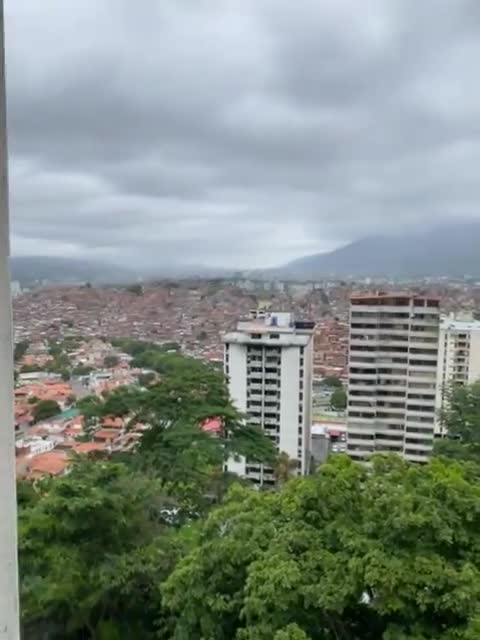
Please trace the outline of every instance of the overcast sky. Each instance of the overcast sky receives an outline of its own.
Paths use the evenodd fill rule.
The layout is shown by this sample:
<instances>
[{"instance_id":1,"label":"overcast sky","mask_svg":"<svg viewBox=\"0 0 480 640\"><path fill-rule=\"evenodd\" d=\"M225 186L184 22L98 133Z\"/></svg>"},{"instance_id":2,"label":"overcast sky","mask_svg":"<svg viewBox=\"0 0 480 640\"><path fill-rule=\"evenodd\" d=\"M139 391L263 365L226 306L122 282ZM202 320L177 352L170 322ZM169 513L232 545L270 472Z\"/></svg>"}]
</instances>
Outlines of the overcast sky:
<instances>
[{"instance_id":1,"label":"overcast sky","mask_svg":"<svg viewBox=\"0 0 480 640\"><path fill-rule=\"evenodd\" d=\"M477 68L480 57L480 4L479 0L150 0L6 0L6 11L12 227L15 254L102 257L136 263L196 263L248 268L275 265L303 255L329 249L366 235L459 217L480 217L480 91Z\"/></svg>"}]
</instances>

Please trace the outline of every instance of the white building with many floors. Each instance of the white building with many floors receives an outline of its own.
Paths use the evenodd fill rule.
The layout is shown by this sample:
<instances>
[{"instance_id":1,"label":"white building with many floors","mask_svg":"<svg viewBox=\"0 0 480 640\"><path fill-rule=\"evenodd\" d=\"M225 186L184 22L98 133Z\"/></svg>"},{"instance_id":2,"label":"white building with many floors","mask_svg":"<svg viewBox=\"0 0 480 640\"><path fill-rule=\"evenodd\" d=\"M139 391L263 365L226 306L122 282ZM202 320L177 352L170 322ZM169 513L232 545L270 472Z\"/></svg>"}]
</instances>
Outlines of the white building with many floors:
<instances>
[{"instance_id":1,"label":"white building with many floors","mask_svg":"<svg viewBox=\"0 0 480 640\"><path fill-rule=\"evenodd\" d=\"M249 319L238 323L237 330L224 336L225 359L224 364L231 396L237 408L248 417L250 423L258 425L273 442L279 452L286 452L290 458L297 461L297 474L308 473L310 458L310 430L312 413L313 321L296 321L292 313L268 312L251 312ZM274 484L273 469L242 458L229 461L227 469L260 485Z\"/></svg>"},{"instance_id":2,"label":"white building with many floors","mask_svg":"<svg viewBox=\"0 0 480 640\"><path fill-rule=\"evenodd\" d=\"M395 452L410 461L425 462L432 451L436 420L436 397L439 336L439 300L435 298L378 292L371 294L353 295L351 299L350 324L347 424L347 452L354 460L365 461L375 452Z\"/></svg>"},{"instance_id":3,"label":"white building with many floors","mask_svg":"<svg viewBox=\"0 0 480 640\"><path fill-rule=\"evenodd\" d=\"M470 318L461 318L452 314L441 318L439 340L439 364L437 374L437 391L436 398L437 418L445 407L449 388L452 383L463 385L470 384L480 380L480 322ZM437 424L437 435L444 434L439 418Z\"/></svg>"}]
</instances>

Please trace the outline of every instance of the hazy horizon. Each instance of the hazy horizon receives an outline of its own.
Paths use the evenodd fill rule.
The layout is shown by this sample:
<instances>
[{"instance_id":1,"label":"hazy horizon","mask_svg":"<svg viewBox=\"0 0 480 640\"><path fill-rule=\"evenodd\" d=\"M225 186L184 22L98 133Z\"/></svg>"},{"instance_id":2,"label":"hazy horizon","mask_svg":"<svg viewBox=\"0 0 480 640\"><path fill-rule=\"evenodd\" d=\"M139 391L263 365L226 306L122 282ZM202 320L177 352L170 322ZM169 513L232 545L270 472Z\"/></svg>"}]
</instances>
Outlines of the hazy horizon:
<instances>
[{"instance_id":1,"label":"hazy horizon","mask_svg":"<svg viewBox=\"0 0 480 640\"><path fill-rule=\"evenodd\" d=\"M480 144L475 134L480 95L476 82L480 5L473 0L451 2L400 0L367 0L361 4L353 0L293 3L288 0L234 0L230 3L146 0L140 8L127 1L17 0L6 5L7 66L9 115L12 250L15 255L45 255L106 260L140 266L157 263L192 264L239 269L276 266L305 255L327 251L361 238L462 218L479 220L480 187L476 174Z\"/></svg>"}]
</instances>

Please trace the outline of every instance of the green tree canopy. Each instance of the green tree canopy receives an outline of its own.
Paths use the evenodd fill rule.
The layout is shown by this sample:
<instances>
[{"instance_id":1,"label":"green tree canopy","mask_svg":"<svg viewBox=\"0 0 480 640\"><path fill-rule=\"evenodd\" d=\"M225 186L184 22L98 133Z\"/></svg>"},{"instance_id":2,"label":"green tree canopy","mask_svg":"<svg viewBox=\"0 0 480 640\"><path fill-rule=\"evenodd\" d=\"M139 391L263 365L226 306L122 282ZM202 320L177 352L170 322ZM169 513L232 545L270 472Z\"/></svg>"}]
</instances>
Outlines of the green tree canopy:
<instances>
[{"instance_id":1,"label":"green tree canopy","mask_svg":"<svg viewBox=\"0 0 480 640\"><path fill-rule=\"evenodd\" d=\"M33 373L44 370L44 368L38 365L33 364L29 365L25 364L26 365L22 365L20 369L20 373Z\"/></svg>"},{"instance_id":2,"label":"green tree canopy","mask_svg":"<svg viewBox=\"0 0 480 640\"><path fill-rule=\"evenodd\" d=\"M105 368L112 368L116 367L119 363L120 361L118 356L114 355L109 355L104 358L104 362L103 363Z\"/></svg>"},{"instance_id":3,"label":"green tree canopy","mask_svg":"<svg viewBox=\"0 0 480 640\"><path fill-rule=\"evenodd\" d=\"M52 417L59 414L61 412L61 408L57 402L53 400L42 400L35 404L33 410L33 414L34 422L38 422Z\"/></svg>"},{"instance_id":4,"label":"green tree canopy","mask_svg":"<svg viewBox=\"0 0 480 640\"><path fill-rule=\"evenodd\" d=\"M223 494L219 474L220 468L225 489L231 479L224 469L226 461L231 457L244 456L253 461L274 464L275 450L270 440L256 427L248 424L232 404L223 372L201 361L176 353L167 353L149 348L136 357L142 360L142 366L147 366L158 374L159 382L146 388L132 387L121 387L106 395L104 399L85 398L76 405L89 420L109 415L127 417L127 427L140 423L149 425L150 429L144 432L135 453L131 458L133 465L146 468L169 481L172 493L177 496L188 513L195 509L200 512L206 507L205 498L216 499ZM205 420L217 417L223 427L215 436L202 432L201 426ZM123 346L138 353L138 344L132 343Z\"/></svg>"},{"instance_id":5,"label":"green tree canopy","mask_svg":"<svg viewBox=\"0 0 480 640\"><path fill-rule=\"evenodd\" d=\"M395 457L373 457L371 469L357 464L342 455L322 466L317 476L290 480L279 493L265 493L235 486L223 506L210 514L200 534L199 544L181 560L163 586L163 594L174 619L172 637L177 639L248 640L294 639L327 640L475 640L480 630L480 544L480 487L468 467L436 458L426 466L413 466Z\"/></svg>"},{"instance_id":6,"label":"green tree canopy","mask_svg":"<svg viewBox=\"0 0 480 640\"><path fill-rule=\"evenodd\" d=\"M336 387L334 390L330 399L331 406L334 410L341 411L345 409L347 405L347 397L346 393L344 389L340 387Z\"/></svg>"},{"instance_id":7,"label":"green tree canopy","mask_svg":"<svg viewBox=\"0 0 480 640\"><path fill-rule=\"evenodd\" d=\"M117 638L124 640L135 638L152 638L161 614L161 600L157 586L169 573L175 561L179 537L174 537L162 519L162 490L159 481L132 472L125 465L98 461L78 460L70 474L61 478L42 481L34 493L25 484L20 484L19 525L19 543L21 602L23 629L22 639L37 640L41 630L51 640L79 640L83 638Z\"/></svg>"},{"instance_id":8,"label":"green tree canopy","mask_svg":"<svg viewBox=\"0 0 480 640\"><path fill-rule=\"evenodd\" d=\"M440 416L441 423L448 433L445 438L436 441L434 450L436 455L441 455L453 458L480 462L480 381L469 385L464 386L458 385L453 385L448 388L444 408Z\"/></svg>"},{"instance_id":9,"label":"green tree canopy","mask_svg":"<svg viewBox=\"0 0 480 640\"><path fill-rule=\"evenodd\" d=\"M19 342L15 344L14 351L14 360L16 363L20 361L26 353L27 352L30 345L29 341L24 340Z\"/></svg>"},{"instance_id":10,"label":"green tree canopy","mask_svg":"<svg viewBox=\"0 0 480 640\"><path fill-rule=\"evenodd\" d=\"M322 383L327 386L332 387L342 387L342 383L338 377L334 376L327 376L323 379Z\"/></svg>"},{"instance_id":11,"label":"green tree canopy","mask_svg":"<svg viewBox=\"0 0 480 640\"><path fill-rule=\"evenodd\" d=\"M276 459L275 463L273 467L274 473L275 478L278 486L281 486L287 482L291 478L298 467L297 459L293 459L285 452L280 452Z\"/></svg>"},{"instance_id":12,"label":"green tree canopy","mask_svg":"<svg viewBox=\"0 0 480 640\"><path fill-rule=\"evenodd\" d=\"M73 369L72 374L78 376L85 376L90 374L93 370L94 369L90 366L82 364L79 364Z\"/></svg>"},{"instance_id":13,"label":"green tree canopy","mask_svg":"<svg viewBox=\"0 0 480 640\"><path fill-rule=\"evenodd\" d=\"M103 400L97 396L93 395L89 395L77 400L76 406L82 414L87 420L90 420L102 416Z\"/></svg>"},{"instance_id":14,"label":"green tree canopy","mask_svg":"<svg viewBox=\"0 0 480 640\"><path fill-rule=\"evenodd\" d=\"M156 379L156 376L154 372L146 372L148 373L143 373L138 376L138 381L139 385L143 387L147 387L151 385Z\"/></svg>"}]
</instances>

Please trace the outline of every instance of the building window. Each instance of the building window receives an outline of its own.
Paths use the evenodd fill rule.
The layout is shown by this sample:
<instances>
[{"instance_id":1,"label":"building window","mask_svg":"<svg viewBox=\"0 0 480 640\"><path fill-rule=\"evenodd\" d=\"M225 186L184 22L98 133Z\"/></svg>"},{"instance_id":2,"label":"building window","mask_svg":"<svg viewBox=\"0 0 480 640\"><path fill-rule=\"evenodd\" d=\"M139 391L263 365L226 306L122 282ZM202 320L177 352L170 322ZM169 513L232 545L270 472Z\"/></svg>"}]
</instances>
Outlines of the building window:
<instances>
[{"instance_id":1,"label":"building window","mask_svg":"<svg viewBox=\"0 0 480 640\"><path fill-rule=\"evenodd\" d=\"M272 339L278 339L280 338L280 334L276 333L271 333L270 335L269 333L269 338Z\"/></svg>"},{"instance_id":2,"label":"building window","mask_svg":"<svg viewBox=\"0 0 480 640\"><path fill-rule=\"evenodd\" d=\"M251 339L261 339L262 335L257 333L254 333L250 334Z\"/></svg>"}]
</instances>

